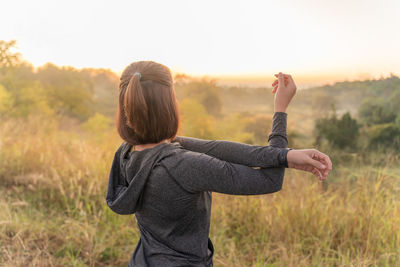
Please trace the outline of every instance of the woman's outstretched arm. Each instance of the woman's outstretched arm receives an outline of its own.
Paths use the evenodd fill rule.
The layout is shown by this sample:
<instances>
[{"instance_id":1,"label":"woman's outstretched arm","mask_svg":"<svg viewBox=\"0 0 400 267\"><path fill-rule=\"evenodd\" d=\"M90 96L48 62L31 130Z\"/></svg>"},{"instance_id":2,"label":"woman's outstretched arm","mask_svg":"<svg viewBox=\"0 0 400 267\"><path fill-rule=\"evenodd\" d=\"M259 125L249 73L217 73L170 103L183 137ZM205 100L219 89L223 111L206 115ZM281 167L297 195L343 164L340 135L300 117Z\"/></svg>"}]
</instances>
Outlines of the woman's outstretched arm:
<instances>
[{"instance_id":1,"label":"woman's outstretched arm","mask_svg":"<svg viewBox=\"0 0 400 267\"><path fill-rule=\"evenodd\" d=\"M268 139L271 146L265 146L251 145L237 142L222 140L208 140L182 136L177 136L172 142L178 142L186 149L192 151L206 154L228 162L254 167L268 168L273 167L287 167L286 155L288 150L286 148L288 144L286 136L286 124L287 114L283 112L276 112L273 117L273 123L272 130Z\"/></svg>"},{"instance_id":2,"label":"woman's outstretched arm","mask_svg":"<svg viewBox=\"0 0 400 267\"><path fill-rule=\"evenodd\" d=\"M264 168L254 169L254 168L221 160L203 153L200 153L187 150L182 150L173 157L169 157L163 160L160 165L168 172L171 177L187 191L193 193L204 191L210 191L228 194L239 195L253 195L273 193L281 190L284 177L285 167Z\"/></svg>"}]
</instances>

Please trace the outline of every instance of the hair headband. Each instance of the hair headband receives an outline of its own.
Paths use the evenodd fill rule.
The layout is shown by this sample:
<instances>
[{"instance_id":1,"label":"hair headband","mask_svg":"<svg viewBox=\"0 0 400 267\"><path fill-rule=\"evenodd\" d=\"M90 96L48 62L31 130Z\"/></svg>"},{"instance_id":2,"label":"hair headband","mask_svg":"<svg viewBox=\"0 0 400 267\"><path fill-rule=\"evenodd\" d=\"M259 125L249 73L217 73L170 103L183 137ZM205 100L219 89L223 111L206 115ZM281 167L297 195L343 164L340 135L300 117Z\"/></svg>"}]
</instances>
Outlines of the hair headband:
<instances>
[{"instance_id":1,"label":"hair headband","mask_svg":"<svg viewBox=\"0 0 400 267\"><path fill-rule=\"evenodd\" d=\"M139 79L143 78L142 77L141 73L139 72L135 72L134 75L139 75Z\"/></svg>"}]
</instances>

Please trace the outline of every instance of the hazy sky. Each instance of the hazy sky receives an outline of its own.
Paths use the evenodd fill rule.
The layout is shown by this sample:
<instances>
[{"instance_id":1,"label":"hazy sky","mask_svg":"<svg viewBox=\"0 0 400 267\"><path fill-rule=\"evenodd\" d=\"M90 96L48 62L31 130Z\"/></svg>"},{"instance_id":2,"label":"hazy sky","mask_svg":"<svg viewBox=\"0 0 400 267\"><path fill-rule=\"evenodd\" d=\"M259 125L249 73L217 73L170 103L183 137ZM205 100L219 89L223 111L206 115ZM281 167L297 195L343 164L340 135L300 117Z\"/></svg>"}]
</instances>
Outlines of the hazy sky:
<instances>
[{"instance_id":1,"label":"hazy sky","mask_svg":"<svg viewBox=\"0 0 400 267\"><path fill-rule=\"evenodd\" d=\"M281 71L308 78L316 76L348 78L352 77L387 76L391 72L400 75L400 0L321 0L229 1L211 0L191 1L187 0L99 1L57 1L43 0L29 1L9 0L3 1L0 19L0 39L5 40L17 39L19 50L27 60L38 66L47 62L78 67L97 67L110 68L118 72L131 62L138 60L154 60L169 66L174 72L183 72L194 75L268 75Z\"/></svg>"}]
</instances>

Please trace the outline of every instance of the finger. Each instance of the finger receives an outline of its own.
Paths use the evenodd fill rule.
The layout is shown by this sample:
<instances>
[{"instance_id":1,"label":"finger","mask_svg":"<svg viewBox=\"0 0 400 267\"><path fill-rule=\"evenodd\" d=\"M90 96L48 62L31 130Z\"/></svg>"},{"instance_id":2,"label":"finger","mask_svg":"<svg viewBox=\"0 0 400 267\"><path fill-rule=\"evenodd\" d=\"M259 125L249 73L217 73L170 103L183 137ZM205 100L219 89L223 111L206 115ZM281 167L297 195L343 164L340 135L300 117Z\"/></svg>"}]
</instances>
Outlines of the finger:
<instances>
[{"instance_id":1,"label":"finger","mask_svg":"<svg viewBox=\"0 0 400 267\"><path fill-rule=\"evenodd\" d=\"M317 176L320 181L326 180L326 175L325 175L322 173L317 169L315 169L314 172L316 176Z\"/></svg>"},{"instance_id":2,"label":"finger","mask_svg":"<svg viewBox=\"0 0 400 267\"><path fill-rule=\"evenodd\" d=\"M287 77L289 81L289 83L291 83L295 86L296 86L294 81L291 75L287 75Z\"/></svg>"},{"instance_id":3,"label":"finger","mask_svg":"<svg viewBox=\"0 0 400 267\"><path fill-rule=\"evenodd\" d=\"M285 73L279 72L282 73L283 76L288 79L290 75L291 74L287 74ZM279 73L278 74L274 74L277 78L279 74Z\"/></svg>"},{"instance_id":4,"label":"finger","mask_svg":"<svg viewBox=\"0 0 400 267\"><path fill-rule=\"evenodd\" d=\"M289 80L289 77L287 75L283 74L285 80ZM277 79L279 76L279 74L274 74L274 75Z\"/></svg>"},{"instance_id":5,"label":"finger","mask_svg":"<svg viewBox=\"0 0 400 267\"><path fill-rule=\"evenodd\" d=\"M325 154L317 150L318 151L315 151L314 157L318 159L319 160L324 162L328 170L332 170L332 163L328 155Z\"/></svg>"},{"instance_id":6,"label":"finger","mask_svg":"<svg viewBox=\"0 0 400 267\"><path fill-rule=\"evenodd\" d=\"M322 172L325 178L326 177L328 176L330 171L326 169Z\"/></svg>"},{"instance_id":7,"label":"finger","mask_svg":"<svg viewBox=\"0 0 400 267\"><path fill-rule=\"evenodd\" d=\"M310 165L306 164L299 164L301 165L293 164L289 163L290 168L294 168L300 170L308 172L311 172L312 171L314 167Z\"/></svg>"},{"instance_id":8,"label":"finger","mask_svg":"<svg viewBox=\"0 0 400 267\"><path fill-rule=\"evenodd\" d=\"M278 86L274 86L273 91L272 89L272 93L276 93L276 92L278 88Z\"/></svg>"},{"instance_id":9,"label":"finger","mask_svg":"<svg viewBox=\"0 0 400 267\"><path fill-rule=\"evenodd\" d=\"M328 167L324 170L324 174L327 176L330 172L332 169L332 167L328 165L331 163L327 162L324 158L323 160L324 164Z\"/></svg>"},{"instance_id":10,"label":"finger","mask_svg":"<svg viewBox=\"0 0 400 267\"><path fill-rule=\"evenodd\" d=\"M323 177L323 176L320 171L316 168L313 168L311 172L321 180Z\"/></svg>"},{"instance_id":11,"label":"finger","mask_svg":"<svg viewBox=\"0 0 400 267\"><path fill-rule=\"evenodd\" d=\"M280 72L278 75L278 81L279 85L284 86L284 77L282 73Z\"/></svg>"},{"instance_id":12,"label":"finger","mask_svg":"<svg viewBox=\"0 0 400 267\"><path fill-rule=\"evenodd\" d=\"M332 170L332 163L330 157L327 155L322 153L325 161L327 164L326 164L328 169L331 170Z\"/></svg>"},{"instance_id":13,"label":"finger","mask_svg":"<svg viewBox=\"0 0 400 267\"><path fill-rule=\"evenodd\" d=\"M289 81L288 77L284 76L284 85L287 86L288 85L290 81ZM276 76L278 77L277 74ZM276 82L278 82L277 80Z\"/></svg>"},{"instance_id":14,"label":"finger","mask_svg":"<svg viewBox=\"0 0 400 267\"><path fill-rule=\"evenodd\" d=\"M325 170L326 168L326 166L322 163L319 161L312 158L308 158L308 164L312 165L312 166L321 170Z\"/></svg>"}]
</instances>

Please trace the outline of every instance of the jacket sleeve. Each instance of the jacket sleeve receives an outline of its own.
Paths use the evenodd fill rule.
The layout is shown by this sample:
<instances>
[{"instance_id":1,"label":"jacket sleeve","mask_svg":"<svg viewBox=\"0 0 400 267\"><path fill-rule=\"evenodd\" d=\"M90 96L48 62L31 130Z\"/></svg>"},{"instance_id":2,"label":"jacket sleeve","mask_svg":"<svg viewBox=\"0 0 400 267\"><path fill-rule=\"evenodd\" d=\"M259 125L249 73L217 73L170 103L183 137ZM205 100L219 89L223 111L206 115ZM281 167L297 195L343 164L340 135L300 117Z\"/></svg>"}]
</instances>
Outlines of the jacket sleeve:
<instances>
[{"instance_id":1,"label":"jacket sleeve","mask_svg":"<svg viewBox=\"0 0 400 267\"><path fill-rule=\"evenodd\" d=\"M269 136L268 141L270 146L282 148L287 148L288 146L287 131L287 113L281 112L275 112L273 116L273 121L272 130ZM285 149L287 154L288 149Z\"/></svg>"},{"instance_id":2,"label":"jacket sleeve","mask_svg":"<svg viewBox=\"0 0 400 267\"><path fill-rule=\"evenodd\" d=\"M204 191L210 191L228 194L241 195L253 195L273 193L279 191L282 187L284 175L285 167L261 168L255 169L251 167L239 164L224 161L206 154L183 149L174 157L163 159L162 165L173 179L187 191L193 193Z\"/></svg>"},{"instance_id":3,"label":"jacket sleeve","mask_svg":"<svg viewBox=\"0 0 400 267\"><path fill-rule=\"evenodd\" d=\"M273 121L272 131L268 139L270 143L270 146L259 146L224 140L207 140L190 137L178 136L172 142L179 142L183 148L192 151L206 154L228 162L254 167L268 168L273 167L287 167L286 155L288 150L286 149L287 145L286 130L286 120L287 114L282 112L278 112L274 114Z\"/></svg>"}]
</instances>

